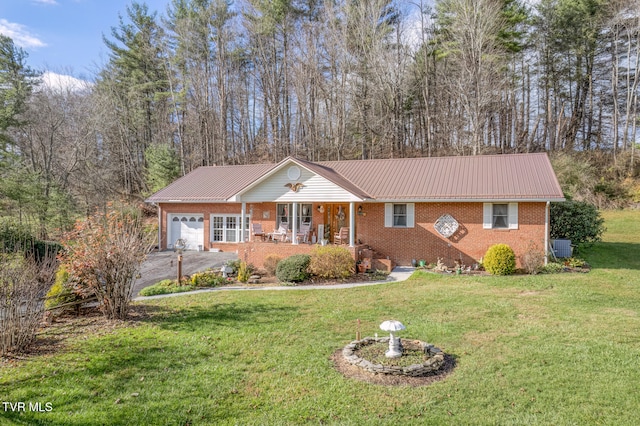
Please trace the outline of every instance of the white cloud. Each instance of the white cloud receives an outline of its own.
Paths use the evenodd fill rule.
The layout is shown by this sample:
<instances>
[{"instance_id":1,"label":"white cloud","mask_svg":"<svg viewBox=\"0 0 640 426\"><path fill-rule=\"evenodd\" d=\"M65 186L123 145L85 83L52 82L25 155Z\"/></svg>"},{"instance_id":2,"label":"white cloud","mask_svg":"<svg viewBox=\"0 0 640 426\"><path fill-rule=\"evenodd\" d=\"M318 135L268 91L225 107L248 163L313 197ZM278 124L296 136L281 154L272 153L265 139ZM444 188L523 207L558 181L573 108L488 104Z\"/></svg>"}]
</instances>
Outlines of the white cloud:
<instances>
[{"instance_id":1,"label":"white cloud","mask_svg":"<svg viewBox=\"0 0 640 426\"><path fill-rule=\"evenodd\" d=\"M11 38L16 45L22 48L29 48L46 47L45 43L35 36L29 33L25 26L17 23L10 22L5 19L0 19L0 33Z\"/></svg>"},{"instance_id":2,"label":"white cloud","mask_svg":"<svg viewBox=\"0 0 640 426\"><path fill-rule=\"evenodd\" d=\"M34 0L35 3L47 5L58 5L57 1L55 0Z\"/></svg>"},{"instance_id":3,"label":"white cloud","mask_svg":"<svg viewBox=\"0 0 640 426\"><path fill-rule=\"evenodd\" d=\"M53 73L54 72L47 71L42 74L42 81L44 86L54 91L60 91L64 92L69 91L81 91L90 88L93 84L85 80L79 79L69 75Z\"/></svg>"}]
</instances>

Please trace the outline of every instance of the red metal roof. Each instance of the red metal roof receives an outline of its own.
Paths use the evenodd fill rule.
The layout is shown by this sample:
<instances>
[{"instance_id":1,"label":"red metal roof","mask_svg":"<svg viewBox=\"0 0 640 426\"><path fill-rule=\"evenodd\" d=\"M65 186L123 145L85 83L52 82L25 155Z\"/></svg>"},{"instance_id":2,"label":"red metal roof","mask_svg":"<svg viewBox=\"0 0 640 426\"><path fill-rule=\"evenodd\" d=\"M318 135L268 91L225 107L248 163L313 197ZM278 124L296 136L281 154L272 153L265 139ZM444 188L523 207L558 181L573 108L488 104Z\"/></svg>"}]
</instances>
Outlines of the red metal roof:
<instances>
[{"instance_id":1,"label":"red metal roof","mask_svg":"<svg viewBox=\"0 0 640 426\"><path fill-rule=\"evenodd\" d=\"M275 167L275 164L259 164L255 165L212 166L200 167L180 178L161 190L152 195L147 201L152 202L224 202L261 177Z\"/></svg>"},{"instance_id":2,"label":"red metal roof","mask_svg":"<svg viewBox=\"0 0 640 426\"><path fill-rule=\"evenodd\" d=\"M485 200L514 200L563 201L563 194L546 153L500 155L415 158L372 160L355 160L315 163L293 158L289 159L332 182L360 198L382 201L404 200L408 201ZM267 164L234 166L200 167L148 198L149 202L221 202L229 199L265 175L289 162L285 160L277 164Z\"/></svg>"},{"instance_id":3,"label":"red metal roof","mask_svg":"<svg viewBox=\"0 0 640 426\"><path fill-rule=\"evenodd\" d=\"M496 199L513 200L563 200L563 194L546 153L527 154L443 157L326 162L321 164L333 170L377 200L452 200L492 200Z\"/></svg>"}]
</instances>

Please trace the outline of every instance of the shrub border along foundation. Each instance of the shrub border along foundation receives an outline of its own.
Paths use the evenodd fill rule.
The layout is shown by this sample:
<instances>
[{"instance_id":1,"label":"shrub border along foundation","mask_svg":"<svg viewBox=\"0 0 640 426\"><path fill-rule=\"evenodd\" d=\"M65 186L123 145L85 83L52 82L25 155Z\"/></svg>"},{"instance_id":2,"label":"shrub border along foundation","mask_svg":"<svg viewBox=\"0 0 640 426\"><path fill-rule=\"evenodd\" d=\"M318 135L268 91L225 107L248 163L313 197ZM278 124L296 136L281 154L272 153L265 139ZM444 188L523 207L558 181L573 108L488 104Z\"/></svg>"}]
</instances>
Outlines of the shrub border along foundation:
<instances>
[{"instance_id":1,"label":"shrub border along foundation","mask_svg":"<svg viewBox=\"0 0 640 426\"><path fill-rule=\"evenodd\" d=\"M353 341L343 348L342 355L347 362L375 374L381 374L403 376L416 377L425 376L436 372L445 364L445 357L443 352L438 348L428 343L417 340L413 340L401 339L420 346L429 357L427 361L421 364L415 364L404 367L396 366L385 366L381 364L375 364L358 356L355 352L362 347L376 343L388 343L389 337L376 338L372 337L366 337L360 340Z\"/></svg>"}]
</instances>

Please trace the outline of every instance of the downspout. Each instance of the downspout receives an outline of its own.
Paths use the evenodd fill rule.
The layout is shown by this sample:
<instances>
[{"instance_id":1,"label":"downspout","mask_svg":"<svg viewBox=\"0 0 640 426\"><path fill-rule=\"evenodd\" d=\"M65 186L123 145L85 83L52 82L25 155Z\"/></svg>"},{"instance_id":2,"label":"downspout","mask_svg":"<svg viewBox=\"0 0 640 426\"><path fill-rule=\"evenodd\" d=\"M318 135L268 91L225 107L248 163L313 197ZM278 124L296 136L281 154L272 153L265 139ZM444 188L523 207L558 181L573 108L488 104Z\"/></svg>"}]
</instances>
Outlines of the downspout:
<instances>
[{"instance_id":1,"label":"downspout","mask_svg":"<svg viewBox=\"0 0 640 426\"><path fill-rule=\"evenodd\" d=\"M350 224L349 231L349 247L354 247L355 245L355 203L351 201L349 205L350 209L349 224Z\"/></svg>"},{"instance_id":2,"label":"downspout","mask_svg":"<svg viewBox=\"0 0 640 426\"><path fill-rule=\"evenodd\" d=\"M550 203L551 202L547 201L545 211L545 250L544 249L545 255L544 263L545 267L548 263L549 249L549 230L550 208Z\"/></svg>"}]
</instances>

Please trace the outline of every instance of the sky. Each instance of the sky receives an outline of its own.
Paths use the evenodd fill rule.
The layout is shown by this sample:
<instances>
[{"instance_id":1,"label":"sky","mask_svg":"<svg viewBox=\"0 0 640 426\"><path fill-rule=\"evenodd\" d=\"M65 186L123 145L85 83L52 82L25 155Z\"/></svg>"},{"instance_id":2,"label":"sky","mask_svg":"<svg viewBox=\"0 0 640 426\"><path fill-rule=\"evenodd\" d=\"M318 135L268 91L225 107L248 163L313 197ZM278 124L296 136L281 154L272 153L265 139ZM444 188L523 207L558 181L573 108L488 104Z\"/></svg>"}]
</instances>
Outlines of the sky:
<instances>
[{"instance_id":1,"label":"sky","mask_svg":"<svg viewBox=\"0 0 640 426\"><path fill-rule=\"evenodd\" d=\"M67 75L91 81L94 76L108 60L108 51L103 41L103 35L112 40L111 28L118 26L118 13L126 18L126 7L132 0L0 0L0 33L12 38L15 45L26 51L28 55L26 62L32 69ZM169 0L145 0L150 12L157 11L159 16L165 13Z\"/></svg>"}]
</instances>

